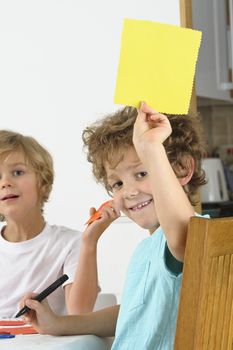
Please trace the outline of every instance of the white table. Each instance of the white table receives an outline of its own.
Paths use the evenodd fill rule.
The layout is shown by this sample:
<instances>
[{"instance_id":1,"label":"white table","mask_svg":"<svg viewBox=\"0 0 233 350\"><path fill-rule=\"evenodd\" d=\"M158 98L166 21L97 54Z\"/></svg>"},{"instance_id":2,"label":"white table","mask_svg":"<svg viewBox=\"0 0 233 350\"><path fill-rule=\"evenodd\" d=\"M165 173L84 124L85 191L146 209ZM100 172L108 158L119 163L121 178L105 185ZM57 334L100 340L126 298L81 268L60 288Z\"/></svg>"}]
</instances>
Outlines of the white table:
<instances>
[{"instance_id":1,"label":"white table","mask_svg":"<svg viewBox=\"0 0 233 350\"><path fill-rule=\"evenodd\" d=\"M92 335L72 336L55 336L36 334L31 335L16 335L16 337L11 339L0 339L0 350L37 350L41 349L50 350L110 350L114 338L100 338L96 336Z\"/></svg>"}]
</instances>

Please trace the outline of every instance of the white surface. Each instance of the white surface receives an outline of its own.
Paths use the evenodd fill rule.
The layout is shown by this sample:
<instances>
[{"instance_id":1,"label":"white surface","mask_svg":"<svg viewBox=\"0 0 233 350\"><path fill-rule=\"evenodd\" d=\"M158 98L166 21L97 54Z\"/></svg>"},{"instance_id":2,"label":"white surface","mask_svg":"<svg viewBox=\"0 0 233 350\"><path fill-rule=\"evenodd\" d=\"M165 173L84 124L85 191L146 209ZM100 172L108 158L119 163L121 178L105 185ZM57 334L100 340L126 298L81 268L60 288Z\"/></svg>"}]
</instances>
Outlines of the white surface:
<instances>
[{"instance_id":1,"label":"white surface","mask_svg":"<svg viewBox=\"0 0 233 350\"><path fill-rule=\"evenodd\" d=\"M1 128L11 129L34 136L47 147L54 157L56 177L50 201L45 209L46 218L52 224L64 225L81 231L88 216L90 206L98 206L108 198L104 189L96 184L91 174L90 167L82 151L81 135L83 128L96 119L119 108L113 101L118 61L120 50L121 31L124 18L150 20L179 25L180 21L179 8L179 0L120 0L116 1L102 0L97 1L49 0L34 1L30 0L0 0L0 104ZM101 241L98 257L102 291L121 293L127 264L135 246L145 235L135 224L124 223L112 225ZM140 51L140 41L138 45Z\"/></svg>"},{"instance_id":2,"label":"white surface","mask_svg":"<svg viewBox=\"0 0 233 350\"><path fill-rule=\"evenodd\" d=\"M32 335L16 335L16 337L11 339L0 339L0 350L37 350L41 349L52 350L110 350L113 339L111 338L100 338L93 335L73 336L53 336L37 334Z\"/></svg>"}]
</instances>

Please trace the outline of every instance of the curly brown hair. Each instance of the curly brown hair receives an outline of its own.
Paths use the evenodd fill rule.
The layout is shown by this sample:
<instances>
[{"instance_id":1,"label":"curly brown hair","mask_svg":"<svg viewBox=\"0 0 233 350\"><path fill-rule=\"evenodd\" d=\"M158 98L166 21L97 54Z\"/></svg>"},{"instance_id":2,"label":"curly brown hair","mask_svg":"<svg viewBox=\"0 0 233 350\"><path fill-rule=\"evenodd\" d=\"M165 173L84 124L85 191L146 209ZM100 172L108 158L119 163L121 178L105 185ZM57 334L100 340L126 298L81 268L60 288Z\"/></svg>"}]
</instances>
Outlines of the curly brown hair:
<instances>
[{"instance_id":1,"label":"curly brown hair","mask_svg":"<svg viewBox=\"0 0 233 350\"><path fill-rule=\"evenodd\" d=\"M134 124L137 116L137 109L128 106L120 110L99 120L85 129L84 130L82 136L87 155L87 159L92 165L92 171L97 182L102 183L108 192L110 192L105 167L106 162L114 166L118 163L125 149L134 145L132 140ZM195 195L199 187L205 184L205 174L201 167L201 160L204 154L204 150L202 138L202 130L199 116L190 114L186 115L176 115L166 114L171 124L172 130L172 134L165 140L164 145L169 161L177 177L184 177L186 168L187 157L192 157L194 161L194 173L188 185L184 189L191 203L195 205Z\"/></svg>"}]
</instances>

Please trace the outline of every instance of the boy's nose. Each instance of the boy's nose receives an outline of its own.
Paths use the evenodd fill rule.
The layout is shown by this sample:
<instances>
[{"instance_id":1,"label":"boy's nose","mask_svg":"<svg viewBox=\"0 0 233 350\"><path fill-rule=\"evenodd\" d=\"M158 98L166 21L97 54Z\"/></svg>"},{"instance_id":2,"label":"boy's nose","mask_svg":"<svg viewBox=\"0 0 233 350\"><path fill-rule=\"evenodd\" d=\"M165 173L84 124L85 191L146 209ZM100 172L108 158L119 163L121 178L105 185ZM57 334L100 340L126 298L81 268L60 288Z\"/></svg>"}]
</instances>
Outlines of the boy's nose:
<instances>
[{"instance_id":1,"label":"boy's nose","mask_svg":"<svg viewBox=\"0 0 233 350\"><path fill-rule=\"evenodd\" d=\"M11 186L12 185L8 182L4 182L6 183L2 183L1 186L2 189L6 188L10 188Z\"/></svg>"},{"instance_id":2,"label":"boy's nose","mask_svg":"<svg viewBox=\"0 0 233 350\"><path fill-rule=\"evenodd\" d=\"M1 188L4 188L2 189L6 188L11 187L11 184L9 183L5 183L1 185Z\"/></svg>"},{"instance_id":3,"label":"boy's nose","mask_svg":"<svg viewBox=\"0 0 233 350\"><path fill-rule=\"evenodd\" d=\"M0 182L0 186L2 189L12 187L11 181L9 180L8 176L5 176L1 178Z\"/></svg>"},{"instance_id":4,"label":"boy's nose","mask_svg":"<svg viewBox=\"0 0 233 350\"><path fill-rule=\"evenodd\" d=\"M129 186L131 187L126 188L124 192L124 199L131 199L138 195L139 191L134 187Z\"/></svg>"}]
</instances>

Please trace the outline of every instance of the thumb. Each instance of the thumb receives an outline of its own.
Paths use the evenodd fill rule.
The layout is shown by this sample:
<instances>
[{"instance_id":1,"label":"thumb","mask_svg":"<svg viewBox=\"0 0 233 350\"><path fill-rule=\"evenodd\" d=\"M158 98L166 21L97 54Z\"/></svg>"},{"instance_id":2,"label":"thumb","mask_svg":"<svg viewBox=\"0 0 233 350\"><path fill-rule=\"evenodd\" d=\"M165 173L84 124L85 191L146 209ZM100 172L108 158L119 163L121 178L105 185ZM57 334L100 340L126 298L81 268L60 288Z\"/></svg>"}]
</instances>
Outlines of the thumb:
<instances>
[{"instance_id":1,"label":"thumb","mask_svg":"<svg viewBox=\"0 0 233 350\"><path fill-rule=\"evenodd\" d=\"M138 111L137 117L134 125L133 136L133 142L137 140L135 139L142 134L148 129L147 116L146 112L144 110L143 103L141 103L141 105Z\"/></svg>"},{"instance_id":2,"label":"thumb","mask_svg":"<svg viewBox=\"0 0 233 350\"><path fill-rule=\"evenodd\" d=\"M146 112L147 114L146 106L147 106L145 102L141 102L140 106L138 110L138 114L136 120L136 121L141 120L147 121L146 120Z\"/></svg>"},{"instance_id":3,"label":"thumb","mask_svg":"<svg viewBox=\"0 0 233 350\"><path fill-rule=\"evenodd\" d=\"M35 313L39 313L41 312L43 308L42 304L38 301L37 300L27 299L25 303L27 307L28 306L31 309L35 311L37 312Z\"/></svg>"},{"instance_id":4,"label":"thumb","mask_svg":"<svg viewBox=\"0 0 233 350\"><path fill-rule=\"evenodd\" d=\"M19 304L19 308L23 308L25 305L25 301L34 297L38 294L36 293L29 292L25 294L24 297L20 300Z\"/></svg>"},{"instance_id":5,"label":"thumb","mask_svg":"<svg viewBox=\"0 0 233 350\"><path fill-rule=\"evenodd\" d=\"M140 109L138 109L147 114L154 115L152 114L156 114L158 113L157 111L153 109L144 102L141 102Z\"/></svg>"},{"instance_id":6,"label":"thumb","mask_svg":"<svg viewBox=\"0 0 233 350\"><path fill-rule=\"evenodd\" d=\"M93 207L91 207L89 211L89 214L92 215L96 212L96 209Z\"/></svg>"}]
</instances>

